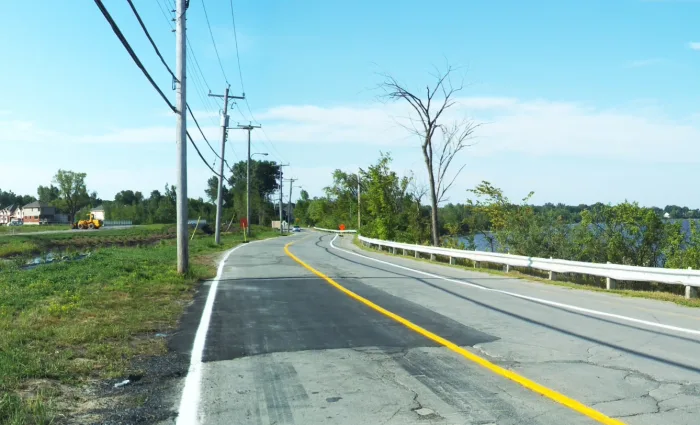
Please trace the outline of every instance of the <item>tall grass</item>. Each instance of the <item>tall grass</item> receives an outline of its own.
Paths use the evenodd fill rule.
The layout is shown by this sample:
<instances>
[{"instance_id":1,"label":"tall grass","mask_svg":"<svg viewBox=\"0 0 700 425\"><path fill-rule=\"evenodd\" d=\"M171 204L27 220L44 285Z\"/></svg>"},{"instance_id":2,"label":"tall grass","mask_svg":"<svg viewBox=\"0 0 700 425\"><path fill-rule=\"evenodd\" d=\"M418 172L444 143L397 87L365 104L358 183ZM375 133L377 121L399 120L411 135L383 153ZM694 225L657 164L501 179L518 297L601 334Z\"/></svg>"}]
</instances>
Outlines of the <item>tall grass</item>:
<instances>
[{"instance_id":1,"label":"tall grass","mask_svg":"<svg viewBox=\"0 0 700 425\"><path fill-rule=\"evenodd\" d=\"M153 338L133 338L137 335L151 335L173 329L186 303L191 297L197 281L215 275L214 263L206 259L213 254L242 242L242 235L222 235L222 246L213 245L213 237L198 236L190 243L192 256L190 271L185 277L175 271L176 247L171 239L149 247L105 248L96 250L93 255L81 261L43 265L31 270L21 270L12 262L0 268L0 424L32 424L49 423L52 416L51 400L56 396L37 395L22 398L18 391L27 380L46 379L72 385L89 377L100 379L122 377L128 372L130 361L135 355L156 355L166 352L165 340ZM269 230L257 231L255 238L271 237L279 233Z\"/></svg>"}]
</instances>

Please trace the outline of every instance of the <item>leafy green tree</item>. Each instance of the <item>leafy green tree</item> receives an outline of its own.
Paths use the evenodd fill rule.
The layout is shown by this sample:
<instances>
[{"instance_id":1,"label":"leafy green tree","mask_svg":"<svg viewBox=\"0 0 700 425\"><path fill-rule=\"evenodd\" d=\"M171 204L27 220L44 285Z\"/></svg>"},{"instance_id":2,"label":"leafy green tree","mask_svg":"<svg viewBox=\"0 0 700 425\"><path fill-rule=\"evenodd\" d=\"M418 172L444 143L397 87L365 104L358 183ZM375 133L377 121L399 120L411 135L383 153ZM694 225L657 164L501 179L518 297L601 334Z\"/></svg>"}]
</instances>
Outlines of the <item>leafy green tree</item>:
<instances>
[{"instance_id":1,"label":"leafy green tree","mask_svg":"<svg viewBox=\"0 0 700 425\"><path fill-rule=\"evenodd\" d=\"M46 186L41 186L41 185L37 188L38 200L43 203L54 205L61 197L61 193L58 187L52 185Z\"/></svg>"},{"instance_id":2,"label":"leafy green tree","mask_svg":"<svg viewBox=\"0 0 700 425\"><path fill-rule=\"evenodd\" d=\"M85 182L86 173L81 173L59 169L54 177L53 181L57 186L60 192L60 199L58 204L69 216L70 222L74 221L75 215L81 208L88 205L90 201Z\"/></svg>"}]
</instances>

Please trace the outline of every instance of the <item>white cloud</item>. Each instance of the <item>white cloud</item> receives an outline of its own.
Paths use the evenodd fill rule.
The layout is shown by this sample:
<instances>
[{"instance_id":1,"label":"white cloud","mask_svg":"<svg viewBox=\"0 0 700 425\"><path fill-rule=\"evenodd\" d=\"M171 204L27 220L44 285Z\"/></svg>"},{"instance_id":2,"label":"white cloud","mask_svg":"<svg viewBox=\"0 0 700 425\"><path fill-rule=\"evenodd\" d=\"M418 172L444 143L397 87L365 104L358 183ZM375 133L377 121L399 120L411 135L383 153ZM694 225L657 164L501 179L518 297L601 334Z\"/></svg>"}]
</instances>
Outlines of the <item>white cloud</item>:
<instances>
[{"instance_id":1,"label":"white cloud","mask_svg":"<svg viewBox=\"0 0 700 425\"><path fill-rule=\"evenodd\" d=\"M522 165L513 183L524 184L529 177L528 186L536 190L557 185L554 177L527 170L527 164L549 164L566 157L574 164L578 161L636 164L654 171L664 163L687 167L700 162L700 123L697 114L673 119L664 116L663 111L647 101L622 107L601 109L579 103L543 100L526 100L507 97L464 97L444 118L449 121L465 115L485 124L477 129L475 143L459 160L468 163L467 170L456 186L456 194L483 178L505 179L502 158L522 158ZM411 110L401 103L386 104L325 106L307 105L284 105L255 112L271 141L277 148L297 158L283 158L293 163L288 176L300 178L299 183L312 194L320 194L323 187L329 184L332 171L337 168L353 170L374 162L380 150L393 152L396 171L406 175L413 170L420 177L424 174L422 160L417 150L418 139L399 124L404 123ZM0 180L5 188L21 192L33 193L37 184L47 184L56 168L67 167L83 170L87 166L94 168L88 175L97 179L90 184L101 194L108 194L120 187L151 189L162 187L165 181L173 181L173 171L165 168L173 162L174 149L166 147L175 140L174 124L137 128L112 129L97 134L69 134L48 129L29 121L10 120L4 117L0 121L0 147L39 143L61 147L62 156L45 154L41 165L36 158L23 155L0 161ZM96 143L113 152L141 145L157 169L143 171L137 163L116 163L107 155L94 155L77 158L67 146ZM209 172L191 150L191 195L196 196L202 192ZM245 131L231 131L229 137L240 158L244 151ZM217 149L220 128L209 124L202 128ZM205 157L213 161L213 155L203 143L198 143ZM189 131L198 142L201 138L196 128L190 124ZM589 172L574 165L570 174ZM33 178L16 180L19 171ZM255 143L254 151L268 148L267 141L262 147ZM479 164L490 164L491 170Z\"/></svg>"},{"instance_id":2,"label":"white cloud","mask_svg":"<svg viewBox=\"0 0 700 425\"><path fill-rule=\"evenodd\" d=\"M649 66L661 63L663 59L657 58L652 58L648 59L634 60L627 63L627 67L632 68L637 68Z\"/></svg>"},{"instance_id":3,"label":"white cloud","mask_svg":"<svg viewBox=\"0 0 700 425\"><path fill-rule=\"evenodd\" d=\"M465 115L485 124L475 132L477 145L471 148L470 153L480 155L495 155L506 152L527 155L581 155L596 157L651 161L700 161L700 127L677 120L668 119L645 108L641 110L599 109L575 103L539 100L525 101L508 98L462 98L445 118L449 120ZM389 146L406 146L406 140L412 137L400 124L406 124L411 111L399 103L388 105L320 107L314 106L284 106L273 108L259 115L261 121L269 123L266 127L268 136L275 142L302 144L332 143Z\"/></svg>"},{"instance_id":4,"label":"white cloud","mask_svg":"<svg viewBox=\"0 0 700 425\"><path fill-rule=\"evenodd\" d=\"M700 125L691 113L685 120L665 118L659 110L647 106L630 109L615 108L601 109L577 103L540 100L521 100L505 97L466 97L457 99L458 103L443 116L446 121L467 116L483 124L475 133L476 145L470 148L471 155L497 155L501 153L513 153L532 156L577 155L592 157L647 161L700 162ZM338 144L366 145L388 149L405 146L418 140L403 125L411 124L407 117L415 115L406 104L399 103L383 104L335 106L289 105L274 107L256 114L265 127L265 133L273 143L286 143L300 146ZM15 143L83 144L94 143L115 145L126 144L173 143L175 138L175 125L117 129L98 134L66 134L43 128L31 121L0 120L0 146ZM220 128L212 125L204 125L203 130L210 142L219 141ZM188 131L197 141L201 140L198 130L191 122ZM242 138L244 132L230 132L231 141Z\"/></svg>"},{"instance_id":5,"label":"white cloud","mask_svg":"<svg viewBox=\"0 0 700 425\"><path fill-rule=\"evenodd\" d=\"M700 50L700 42L691 42L688 44L691 49L696 50Z\"/></svg>"}]
</instances>

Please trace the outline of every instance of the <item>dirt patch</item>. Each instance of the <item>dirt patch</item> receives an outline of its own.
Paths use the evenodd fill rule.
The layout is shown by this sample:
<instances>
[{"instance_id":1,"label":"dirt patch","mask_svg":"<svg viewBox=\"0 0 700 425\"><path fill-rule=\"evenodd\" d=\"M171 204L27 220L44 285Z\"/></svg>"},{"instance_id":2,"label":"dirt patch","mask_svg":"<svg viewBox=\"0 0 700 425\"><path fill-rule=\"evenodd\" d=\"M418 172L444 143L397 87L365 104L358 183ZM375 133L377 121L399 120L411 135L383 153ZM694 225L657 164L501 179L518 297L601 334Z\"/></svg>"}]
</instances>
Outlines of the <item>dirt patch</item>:
<instances>
[{"instance_id":1,"label":"dirt patch","mask_svg":"<svg viewBox=\"0 0 700 425\"><path fill-rule=\"evenodd\" d=\"M180 354L169 354L162 356L138 359L131 364L135 370L126 376L111 380L87 382L79 385L67 385L54 380L44 379L37 379L24 382L17 394L24 400L42 399L56 413L53 423L59 425L102 425L151 424L175 418L177 413L172 409L177 405L177 396L181 378L185 378L189 364L189 358ZM130 382L119 386L127 380Z\"/></svg>"}]
</instances>

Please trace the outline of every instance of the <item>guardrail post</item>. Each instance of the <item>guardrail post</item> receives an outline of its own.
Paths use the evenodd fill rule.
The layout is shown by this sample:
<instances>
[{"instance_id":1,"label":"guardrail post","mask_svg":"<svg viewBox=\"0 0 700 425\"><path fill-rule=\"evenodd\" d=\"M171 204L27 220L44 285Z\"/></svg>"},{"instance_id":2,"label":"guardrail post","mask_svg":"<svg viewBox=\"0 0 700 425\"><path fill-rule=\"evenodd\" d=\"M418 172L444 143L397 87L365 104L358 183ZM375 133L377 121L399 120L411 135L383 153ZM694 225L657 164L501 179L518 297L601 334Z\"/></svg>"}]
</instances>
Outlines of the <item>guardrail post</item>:
<instances>
[{"instance_id":1,"label":"guardrail post","mask_svg":"<svg viewBox=\"0 0 700 425\"><path fill-rule=\"evenodd\" d=\"M402 251L402 255L405 256L406 255L406 251L405 247Z\"/></svg>"},{"instance_id":2,"label":"guardrail post","mask_svg":"<svg viewBox=\"0 0 700 425\"><path fill-rule=\"evenodd\" d=\"M420 253L417 249L415 252L414 250L414 254L415 258L420 258Z\"/></svg>"},{"instance_id":3,"label":"guardrail post","mask_svg":"<svg viewBox=\"0 0 700 425\"><path fill-rule=\"evenodd\" d=\"M430 256L430 261L435 261L436 259L436 255L431 253Z\"/></svg>"},{"instance_id":4,"label":"guardrail post","mask_svg":"<svg viewBox=\"0 0 700 425\"><path fill-rule=\"evenodd\" d=\"M505 266L505 272L508 273L510 272L511 268L511 266L507 264Z\"/></svg>"},{"instance_id":5,"label":"guardrail post","mask_svg":"<svg viewBox=\"0 0 700 425\"><path fill-rule=\"evenodd\" d=\"M481 267L481 263L478 261L473 261L473 267L475 268L479 268Z\"/></svg>"},{"instance_id":6,"label":"guardrail post","mask_svg":"<svg viewBox=\"0 0 700 425\"><path fill-rule=\"evenodd\" d=\"M617 288L617 282L616 280L609 277L606 277L606 290L618 289ZM607 262L607 264L612 264L609 262Z\"/></svg>"},{"instance_id":7,"label":"guardrail post","mask_svg":"<svg viewBox=\"0 0 700 425\"><path fill-rule=\"evenodd\" d=\"M685 286L685 298L688 299L694 298L698 298L698 291L697 287L689 286ZM688 267L688 270L692 270L692 267Z\"/></svg>"},{"instance_id":8,"label":"guardrail post","mask_svg":"<svg viewBox=\"0 0 700 425\"><path fill-rule=\"evenodd\" d=\"M452 257L449 257L449 264L451 265L455 265L456 263L456 258Z\"/></svg>"},{"instance_id":9,"label":"guardrail post","mask_svg":"<svg viewBox=\"0 0 700 425\"><path fill-rule=\"evenodd\" d=\"M392 252L394 255L398 253L398 248L394 247L393 248Z\"/></svg>"},{"instance_id":10,"label":"guardrail post","mask_svg":"<svg viewBox=\"0 0 700 425\"><path fill-rule=\"evenodd\" d=\"M557 280L557 273L553 271L549 271L549 280ZM550 256L550 259L552 259L554 258Z\"/></svg>"}]
</instances>

